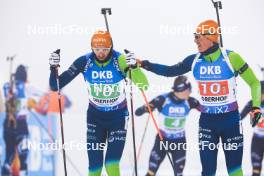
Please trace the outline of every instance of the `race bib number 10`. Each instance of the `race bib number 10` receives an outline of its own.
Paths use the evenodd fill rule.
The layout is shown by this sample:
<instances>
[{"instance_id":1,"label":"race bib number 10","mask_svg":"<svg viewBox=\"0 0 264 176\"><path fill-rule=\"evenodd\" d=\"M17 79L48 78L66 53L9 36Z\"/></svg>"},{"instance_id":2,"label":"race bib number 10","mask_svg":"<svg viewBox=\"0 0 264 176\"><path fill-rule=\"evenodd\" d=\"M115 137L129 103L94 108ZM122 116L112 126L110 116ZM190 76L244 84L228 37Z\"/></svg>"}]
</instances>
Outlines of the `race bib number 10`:
<instances>
[{"instance_id":1,"label":"race bib number 10","mask_svg":"<svg viewBox=\"0 0 264 176\"><path fill-rule=\"evenodd\" d=\"M228 82L226 79L225 81L209 82L200 82L198 83L200 95L203 96L220 96L229 94L229 91Z\"/></svg>"}]
</instances>

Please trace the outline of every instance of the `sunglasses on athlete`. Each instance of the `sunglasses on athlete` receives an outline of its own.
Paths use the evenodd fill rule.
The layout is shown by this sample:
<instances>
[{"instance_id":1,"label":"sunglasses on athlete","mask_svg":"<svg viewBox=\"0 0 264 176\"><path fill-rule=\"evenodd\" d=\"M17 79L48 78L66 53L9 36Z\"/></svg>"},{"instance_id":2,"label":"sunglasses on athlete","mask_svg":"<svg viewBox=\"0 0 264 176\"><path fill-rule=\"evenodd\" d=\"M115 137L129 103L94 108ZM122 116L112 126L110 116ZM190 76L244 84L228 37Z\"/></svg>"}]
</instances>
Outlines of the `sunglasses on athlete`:
<instances>
[{"instance_id":1,"label":"sunglasses on athlete","mask_svg":"<svg viewBox=\"0 0 264 176\"><path fill-rule=\"evenodd\" d=\"M92 48L94 52L101 52L102 51L103 52L107 52L111 50L111 48Z\"/></svg>"},{"instance_id":2,"label":"sunglasses on athlete","mask_svg":"<svg viewBox=\"0 0 264 176\"><path fill-rule=\"evenodd\" d=\"M208 33L201 34L199 33L194 33L194 38L197 40L201 38L201 36L210 35L214 35L216 34Z\"/></svg>"}]
</instances>

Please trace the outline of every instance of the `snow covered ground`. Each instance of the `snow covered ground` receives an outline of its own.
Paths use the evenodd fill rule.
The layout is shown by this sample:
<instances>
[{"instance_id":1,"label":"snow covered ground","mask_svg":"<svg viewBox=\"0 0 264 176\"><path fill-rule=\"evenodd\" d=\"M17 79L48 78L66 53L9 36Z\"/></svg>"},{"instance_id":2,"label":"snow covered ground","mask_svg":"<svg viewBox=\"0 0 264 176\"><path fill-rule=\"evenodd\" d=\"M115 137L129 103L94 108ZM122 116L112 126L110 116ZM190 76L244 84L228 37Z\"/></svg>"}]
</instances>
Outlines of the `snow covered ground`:
<instances>
[{"instance_id":1,"label":"snow covered ground","mask_svg":"<svg viewBox=\"0 0 264 176\"><path fill-rule=\"evenodd\" d=\"M196 52L196 47L193 41L194 27L204 19L216 19L215 11L210 0L191 0L187 1L171 0L162 1L152 0L99 0L95 1L87 0L64 1L60 0L48 0L42 1L26 0L22 1L17 0L1 1L0 2L0 19L1 23L0 32L0 79L1 83L8 79L8 67L5 57L16 54L15 65L22 63L29 67L29 82L43 90L48 89L48 79L49 71L48 58L50 53L60 47L62 60L61 70L65 70L77 57L86 53L90 50L90 37L95 28L104 27L104 20L100 12L101 7L111 7L113 14L109 17L110 31L113 37L114 47L121 51L126 48L133 51L142 59L148 59L154 62L171 65L176 63L188 55ZM264 30L263 17L264 13L262 8L264 4L262 0L251 1L247 0L242 1L236 0L231 1L222 0L223 8L220 12L222 26L227 29L223 37L225 47L234 50L243 56L254 70L261 80L262 76L257 64L264 66L263 53ZM80 75L63 91L70 96L73 101L74 105L64 116L66 141L86 141L86 112L88 99L85 84ZM149 155L154 141L155 132L154 125L150 123L143 148L142 155L138 164L140 175L144 175L147 169ZM123 176L132 175L133 163L133 154L131 130L130 128L121 164ZM250 146L252 131L247 118L243 123L245 138L243 168L248 175L251 171L250 160ZM201 170L198 151L188 151L185 171L185 175L199 175ZM199 115L196 111L192 111L186 123L187 139L189 143L197 143L198 119ZM88 162L86 152L74 150L66 152L78 166L84 176L86 175ZM238 78L238 100L241 109L250 98L250 92L243 80ZM165 78L145 71L152 85L164 85L171 86L174 78ZM147 115L140 117L136 117L136 137L138 146L144 127ZM219 152L217 175L222 176L227 175L222 151ZM162 165L158 173L163 176L172 174L172 169L167 159ZM135 108L143 104L143 99L139 93L134 93ZM165 92L147 92L149 99ZM69 175L77 175L72 167L68 164ZM193 96L197 97L197 87L193 85ZM188 74L190 80L194 83L192 75ZM63 171L61 162L59 171Z\"/></svg>"}]
</instances>

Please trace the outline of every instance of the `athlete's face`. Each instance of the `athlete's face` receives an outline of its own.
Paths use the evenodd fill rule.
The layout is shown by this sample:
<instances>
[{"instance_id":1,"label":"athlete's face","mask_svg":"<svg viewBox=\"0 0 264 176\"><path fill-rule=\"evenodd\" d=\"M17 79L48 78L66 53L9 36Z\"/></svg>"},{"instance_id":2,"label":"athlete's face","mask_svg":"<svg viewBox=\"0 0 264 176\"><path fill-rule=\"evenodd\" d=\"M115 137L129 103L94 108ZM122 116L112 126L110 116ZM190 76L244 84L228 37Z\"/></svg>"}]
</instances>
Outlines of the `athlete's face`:
<instances>
[{"instance_id":1,"label":"athlete's face","mask_svg":"<svg viewBox=\"0 0 264 176\"><path fill-rule=\"evenodd\" d=\"M190 89L186 89L186 90L179 92L175 92L174 90L174 95L180 99L185 100L187 100L189 97L191 93L191 90Z\"/></svg>"},{"instance_id":2,"label":"athlete's face","mask_svg":"<svg viewBox=\"0 0 264 176\"><path fill-rule=\"evenodd\" d=\"M197 45L198 49L199 52L203 52L207 50L208 49L213 46L213 42L211 41L207 38L206 39L206 35L196 34L193 36L195 37L194 41Z\"/></svg>"},{"instance_id":3,"label":"athlete's face","mask_svg":"<svg viewBox=\"0 0 264 176\"><path fill-rule=\"evenodd\" d=\"M100 61L104 61L107 57L110 52L111 48L93 48L93 52L94 52L98 60L99 59Z\"/></svg>"}]
</instances>

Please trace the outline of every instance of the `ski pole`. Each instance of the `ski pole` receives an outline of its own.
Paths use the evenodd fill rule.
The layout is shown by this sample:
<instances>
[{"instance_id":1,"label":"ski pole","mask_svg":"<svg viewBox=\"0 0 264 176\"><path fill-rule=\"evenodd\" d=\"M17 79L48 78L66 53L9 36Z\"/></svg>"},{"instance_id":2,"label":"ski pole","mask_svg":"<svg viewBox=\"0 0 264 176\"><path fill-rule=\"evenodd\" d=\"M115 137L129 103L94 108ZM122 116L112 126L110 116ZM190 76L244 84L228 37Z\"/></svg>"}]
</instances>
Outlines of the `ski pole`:
<instances>
[{"instance_id":1,"label":"ski pole","mask_svg":"<svg viewBox=\"0 0 264 176\"><path fill-rule=\"evenodd\" d=\"M159 129L156 121L153 114L149 104L146 96L143 90L141 90L141 92L143 96L144 100L146 104L150 115L155 126L156 130L157 131L161 142L165 140L164 139ZM165 150L166 152L166 154L168 157L172 167L173 167L173 172L174 170L174 166L173 161L167 150Z\"/></svg>"},{"instance_id":2,"label":"ski pole","mask_svg":"<svg viewBox=\"0 0 264 176\"><path fill-rule=\"evenodd\" d=\"M59 109L60 119L60 124L62 143L63 160L64 166L64 170L65 176L67 176L67 165L65 157L66 159L66 153L64 147L64 131L63 122L62 115L61 100L61 94L59 80L58 66L59 67L58 65L56 68L56 80L57 86L58 92L57 90L58 96ZM59 55L60 55L60 49L58 49L54 52Z\"/></svg>"},{"instance_id":3,"label":"ski pole","mask_svg":"<svg viewBox=\"0 0 264 176\"><path fill-rule=\"evenodd\" d=\"M16 55L12 56L9 56L6 58L7 62L10 62L9 69L10 80L12 80L12 78L13 72L12 74L13 65L14 57L15 59Z\"/></svg>"},{"instance_id":4,"label":"ski pole","mask_svg":"<svg viewBox=\"0 0 264 176\"><path fill-rule=\"evenodd\" d=\"M101 14L105 15L104 16L106 28L108 32L110 32L107 18L107 14L111 15L112 13L111 8L102 8L101 10Z\"/></svg>"},{"instance_id":5,"label":"ski pole","mask_svg":"<svg viewBox=\"0 0 264 176\"><path fill-rule=\"evenodd\" d=\"M137 156L137 160L139 160L141 152L141 151L143 144L146 134L146 133L148 126L150 118L150 116L148 116L144 129L144 131L141 139L139 148L138 149Z\"/></svg>"},{"instance_id":6,"label":"ski pole","mask_svg":"<svg viewBox=\"0 0 264 176\"><path fill-rule=\"evenodd\" d=\"M144 129L144 131L141 139L139 149L138 147L137 157L137 161L139 161L140 156L142 148L146 133L150 118L150 116L148 116ZM135 175L135 171L134 170L132 175L134 176Z\"/></svg>"},{"instance_id":7,"label":"ski pole","mask_svg":"<svg viewBox=\"0 0 264 176\"><path fill-rule=\"evenodd\" d=\"M221 25L220 20L219 9L222 9L222 5L221 1L217 1L211 0L215 9L216 9L217 21L219 27L218 30L220 37L220 46L223 47L223 41L222 36Z\"/></svg>"},{"instance_id":8,"label":"ski pole","mask_svg":"<svg viewBox=\"0 0 264 176\"><path fill-rule=\"evenodd\" d=\"M132 124L132 132L133 142L134 158L134 172L136 176L138 175L137 164L136 146L135 139L135 128L134 115L133 100L133 92L132 77L132 73L131 69L132 69L130 65L128 72L129 71L130 87L130 106L131 110ZM124 51L126 54L130 52L129 51L125 49Z\"/></svg>"},{"instance_id":9,"label":"ski pole","mask_svg":"<svg viewBox=\"0 0 264 176\"><path fill-rule=\"evenodd\" d=\"M56 140L55 138L49 131L42 122L39 118L37 114L31 111L29 111L30 113L34 118L40 126L48 135L52 141L53 142L57 141ZM71 158L67 155L66 154L66 158L72 166L74 170L78 173L79 176L82 176L81 172L77 169L76 165L72 162Z\"/></svg>"}]
</instances>

